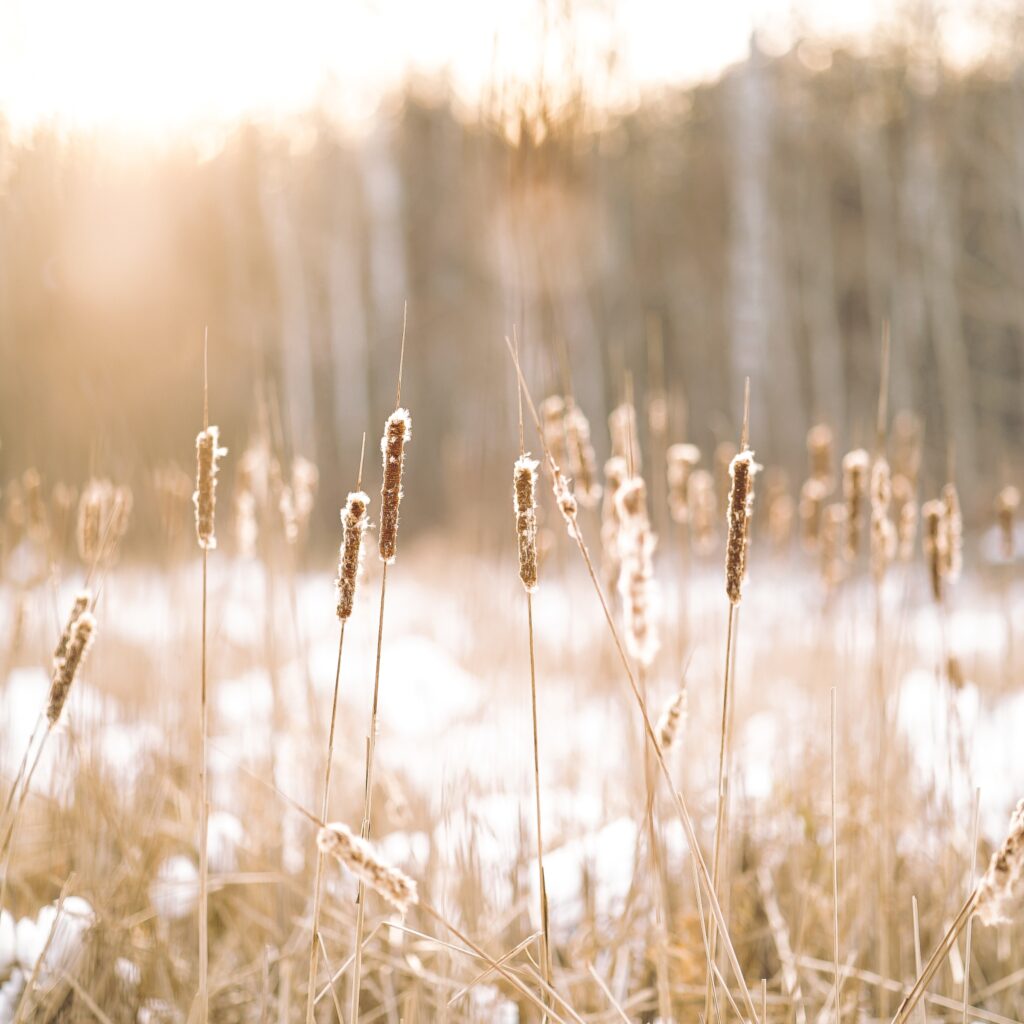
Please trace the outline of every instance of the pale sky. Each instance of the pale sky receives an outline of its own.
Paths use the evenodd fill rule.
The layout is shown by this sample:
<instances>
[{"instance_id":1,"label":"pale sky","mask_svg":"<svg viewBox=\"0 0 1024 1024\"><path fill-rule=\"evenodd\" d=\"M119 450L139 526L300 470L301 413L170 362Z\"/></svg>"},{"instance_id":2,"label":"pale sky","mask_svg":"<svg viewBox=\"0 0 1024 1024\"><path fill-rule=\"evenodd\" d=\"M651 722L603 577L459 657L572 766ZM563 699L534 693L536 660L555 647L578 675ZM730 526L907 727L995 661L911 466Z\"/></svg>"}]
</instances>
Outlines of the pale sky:
<instances>
[{"instance_id":1,"label":"pale sky","mask_svg":"<svg viewBox=\"0 0 1024 1024\"><path fill-rule=\"evenodd\" d=\"M642 89L712 77L746 53L751 32L759 27L767 44L781 46L801 28L861 44L893 7L882 0L806 0L794 3L745 0L577 0L573 3L525 0L205 0L0 0L0 113L18 133L52 121L65 128L108 131L147 139L225 128L243 117L275 121L318 104L356 128L370 119L381 95L411 72L444 73L461 101L473 107L493 82L536 81L542 63L551 81L566 67L566 39L575 39L575 60L597 102L628 102ZM946 0L945 36L952 52L976 50L966 0ZM545 12L572 6L572 33L554 23L544 33ZM618 55L611 79L606 69L613 41Z\"/></svg>"}]
</instances>

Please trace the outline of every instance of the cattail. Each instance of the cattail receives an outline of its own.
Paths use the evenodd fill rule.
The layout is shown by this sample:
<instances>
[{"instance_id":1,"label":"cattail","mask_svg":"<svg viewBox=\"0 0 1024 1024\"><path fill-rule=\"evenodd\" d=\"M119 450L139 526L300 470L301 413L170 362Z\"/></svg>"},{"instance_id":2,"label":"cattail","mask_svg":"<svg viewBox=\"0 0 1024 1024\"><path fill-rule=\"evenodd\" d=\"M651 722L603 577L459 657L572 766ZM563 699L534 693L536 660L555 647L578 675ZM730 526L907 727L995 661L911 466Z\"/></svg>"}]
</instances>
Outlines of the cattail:
<instances>
[{"instance_id":1,"label":"cattail","mask_svg":"<svg viewBox=\"0 0 1024 1024\"><path fill-rule=\"evenodd\" d=\"M379 539L379 556L385 564L393 563L396 556L400 501L403 495L402 484L405 445L411 437L411 416L405 408L398 408L387 419L381 445L383 460L383 481L381 495L381 517Z\"/></svg>"},{"instance_id":2,"label":"cattail","mask_svg":"<svg viewBox=\"0 0 1024 1024\"><path fill-rule=\"evenodd\" d=\"M942 488L942 500L945 510L943 518L943 527L945 534L945 576L951 583L956 582L962 571L963 530L961 509L957 490L954 483L950 482Z\"/></svg>"},{"instance_id":3,"label":"cattail","mask_svg":"<svg viewBox=\"0 0 1024 1024\"><path fill-rule=\"evenodd\" d=\"M870 530L870 549L872 572L876 581L881 582L888 566L896 555L897 543L896 529L889 516L889 512L892 499L892 485L889 465L885 457L880 455L874 461L871 468L870 489L870 505L871 509Z\"/></svg>"},{"instance_id":4,"label":"cattail","mask_svg":"<svg viewBox=\"0 0 1024 1024\"><path fill-rule=\"evenodd\" d=\"M831 490L831 485L833 478L833 458L834 444L833 433L830 427L824 423L819 423L810 428L806 437L806 443L809 465L809 473L810 477L822 482L826 490L826 496Z\"/></svg>"},{"instance_id":5,"label":"cattail","mask_svg":"<svg viewBox=\"0 0 1024 1024\"><path fill-rule=\"evenodd\" d=\"M569 466L566 443L566 403L559 395L551 395L542 401L539 409L544 445L551 458L560 469Z\"/></svg>"},{"instance_id":6,"label":"cattail","mask_svg":"<svg viewBox=\"0 0 1024 1024\"><path fill-rule=\"evenodd\" d=\"M619 489L616 497L620 527L618 546L620 561L618 589L623 608L625 644L629 654L646 668L652 663L660 645L656 627L657 599L653 577L653 555L656 545L656 539L650 528L646 502L646 486L640 477L631 477Z\"/></svg>"},{"instance_id":7,"label":"cattail","mask_svg":"<svg viewBox=\"0 0 1024 1024\"><path fill-rule=\"evenodd\" d=\"M845 576L845 567L844 550L848 510L844 504L837 502L827 505L823 510L821 527L820 544L822 577L827 587L832 588L839 585Z\"/></svg>"},{"instance_id":8,"label":"cattail","mask_svg":"<svg viewBox=\"0 0 1024 1024\"><path fill-rule=\"evenodd\" d=\"M909 562L913 556L918 524L918 510L913 482L904 474L895 474L892 481L892 491L895 508L895 515L898 546L898 556L901 562Z\"/></svg>"},{"instance_id":9,"label":"cattail","mask_svg":"<svg viewBox=\"0 0 1024 1024\"><path fill-rule=\"evenodd\" d=\"M1000 490L995 503L997 522L1001 538L1002 553L1005 560L1009 562L1015 558L1015 521L1021 500L1020 491L1012 485L1008 485Z\"/></svg>"},{"instance_id":10,"label":"cattail","mask_svg":"<svg viewBox=\"0 0 1024 1024\"><path fill-rule=\"evenodd\" d=\"M946 507L943 501L934 499L925 503L920 510L923 523L923 542L924 552L928 565L932 592L936 601L941 601L943 596L943 583L947 562L945 550L946 536L944 522Z\"/></svg>"},{"instance_id":11,"label":"cattail","mask_svg":"<svg viewBox=\"0 0 1024 1024\"><path fill-rule=\"evenodd\" d=\"M665 707L657 722L655 731L661 749L666 753L672 749L678 737L686 718L688 701L687 689L682 688Z\"/></svg>"},{"instance_id":12,"label":"cattail","mask_svg":"<svg viewBox=\"0 0 1024 1024\"><path fill-rule=\"evenodd\" d=\"M671 444L666 453L667 469L668 500L671 517L677 524L685 524L689 518L688 484L691 473L700 462L700 452L696 445L688 443Z\"/></svg>"},{"instance_id":13,"label":"cattail","mask_svg":"<svg viewBox=\"0 0 1024 1024\"><path fill-rule=\"evenodd\" d=\"M718 506L712 474L708 470L699 469L692 471L688 484L688 499L691 534L698 553L708 554L715 546L716 534L715 524L718 516Z\"/></svg>"},{"instance_id":14,"label":"cattail","mask_svg":"<svg viewBox=\"0 0 1024 1024\"><path fill-rule=\"evenodd\" d=\"M196 440L197 460L197 478L196 489L193 495L197 538L200 548L207 550L216 549L215 522L216 490L218 466L218 460L227 455L227 449L219 446L219 427L211 425L199 433Z\"/></svg>"},{"instance_id":15,"label":"cattail","mask_svg":"<svg viewBox=\"0 0 1024 1024\"><path fill-rule=\"evenodd\" d=\"M617 494L628 475L628 464L622 456L613 455L604 465L605 482L601 524L602 566L606 580L611 586L618 579L620 560L617 548L618 544L620 527L618 515Z\"/></svg>"},{"instance_id":16,"label":"cattail","mask_svg":"<svg viewBox=\"0 0 1024 1024\"><path fill-rule=\"evenodd\" d=\"M67 698L71 686L79 670L85 656L92 642L96 626L96 620L90 612L84 611L74 620L63 657L55 666L52 678L47 711L47 716L51 727L58 721Z\"/></svg>"},{"instance_id":17,"label":"cattail","mask_svg":"<svg viewBox=\"0 0 1024 1024\"><path fill-rule=\"evenodd\" d=\"M848 560L853 561L858 557L864 526L870 464L870 457L865 449L855 449L845 456L842 463L843 477L843 490L847 511L845 553Z\"/></svg>"},{"instance_id":18,"label":"cattail","mask_svg":"<svg viewBox=\"0 0 1024 1024\"><path fill-rule=\"evenodd\" d=\"M1008 920L1007 905L1020 896L1024 887L1024 800L1020 800L1011 816L1008 834L1001 847L993 854L988 867L976 890L976 912L984 924L991 925Z\"/></svg>"},{"instance_id":19,"label":"cattail","mask_svg":"<svg viewBox=\"0 0 1024 1024\"><path fill-rule=\"evenodd\" d=\"M368 507L371 499L364 491L348 493L345 507L341 514L343 537L339 553L338 575L336 580L337 616L343 622L352 615L355 593L363 562L363 535L368 526Z\"/></svg>"},{"instance_id":20,"label":"cattail","mask_svg":"<svg viewBox=\"0 0 1024 1024\"><path fill-rule=\"evenodd\" d=\"M404 914L410 906L418 902L417 884L401 871L383 862L368 843L353 834L345 824L336 821L320 828L316 841L321 852L334 858L359 880L374 890L398 911Z\"/></svg>"},{"instance_id":21,"label":"cattail","mask_svg":"<svg viewBox=\"0 0 1024 1024\"><path fill-rule=\"evenodd\" d=\"M612 410L608 420L612 446L612 455L621 457L626 463L629 472L639 473L641 468L641 459L635 407L629 403L623 403Z\"/></svg>"},{"instance_id":22,"label":"cattail","mask_svg":"<svg viewBox=\"0 0 1024 1024\"><path fill-rule=\"evenodd\" d=\"M821 478L812 476L805 481L801 489L798 510L802 543L805 550L812 553L818 549L821 538L823 512L829 491L826 483Z\"/></svg>"},{"instance_id":23,"label":"cattail","mask_svg":"<svg viewBox=\"0 0 1024 1024\"><path fill-rule=\"evenodd\" d=\"M726 561L726 591L732 605L740 604L742 583L746 570L749 519L753 509L753 478L760 468L754 460L754 452L749 449L745 449L731 459L729 471L732 482L727 516L728 530Z\"/></svg>"},{"instance_id":24,"label":"cattail","mask_svg":"<svg viewBox=\"0 0 1024 1024\"><path fill-rule=\"evenodd\" d=\"M520 578L527 593L536 592L538 582L537 526L536 501L535 495L538 462L525 453L518 458L514 465L514 506L519 555Z\"/></svg>"},{"instance_id":25,"label":"cattail","mask_svg":"<svg viewBox=\"0 0 1024 1024\"><path fill-rule=\"evenodd\" d=\"M569 535L575 539L578 535L577 517L578 507L569 481L556 465L553 472L553 491L557 507L565 522Z\"/></svg>"},{"instance_id":26,"label":"cattail","mask_svg":"<svg viewBox=\"0 0 1024 1024\"><path fill-rule=\"evenodd\" d=\"M91 565L97 562L101 554L101 545L103 541L103 529L112 492L111 484L107 481L92 479L87 485L82 494L79 504L77 526L77 545L80 558L84 564Z\"/></svg>"},{"instance_id":27,"label":"cattail","mask_svg":"<svg viewBox=\"0 0 1024 1024\"><path fill-rule=\"evenodd\" d=\"M75 623L86 610L91 602L92 596L90 590L83 590L76 595L69 617L59 639L53 655L53 671L56 672L66 655Z\"/></svg>"},{"instance_id":28,"label":"cattail","mask_svg":"<svg viewBox=\"0 0 1024 1024\"><path fill-rule=\"evenodd\" d=\"M597 477L596 458L591 440L589 423L583 412L570 398L567 402L564 421L565 433L568 450L568 462L569 470L575 484L575 493L580 505L593 508L602 495L601 485Z\"/></svg>"}]
</instances>

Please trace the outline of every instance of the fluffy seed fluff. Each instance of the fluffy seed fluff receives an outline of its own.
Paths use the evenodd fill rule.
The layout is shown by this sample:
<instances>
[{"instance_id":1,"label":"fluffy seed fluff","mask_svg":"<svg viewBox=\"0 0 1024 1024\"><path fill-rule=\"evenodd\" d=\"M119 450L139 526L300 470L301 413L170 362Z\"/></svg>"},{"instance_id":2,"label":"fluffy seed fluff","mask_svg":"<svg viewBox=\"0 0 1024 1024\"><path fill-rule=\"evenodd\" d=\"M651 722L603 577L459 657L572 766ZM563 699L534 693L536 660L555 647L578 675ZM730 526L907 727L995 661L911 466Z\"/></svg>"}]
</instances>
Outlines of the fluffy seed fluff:
<instances>
[{"instance_id":1,"label":"fluffy seed fluff","mask_svg":"<svg viewBox=\"0 0 1024 1024\"><path fill-rule=\"evenodd\" d=\"M944 522L946 507L942 500L934 499L925 503L920 510L923 523L923 548L929 571L929 575L933 596L936 601L942 601L947 560L945 549L947 539Z\"/></svg>"},{"instance_id":2,"label":"fluffy seed fluff","mask_svg":"<svg viewBox=\"0 0 1024 1024\"><path fill-rule=\"evenodd\" d=\"M59 719L71 687L94 637L96 622L92 614L86 610L78 615L71 627L64 655L55 665L52 677L47 712L48 721L52 727Z\"/></svg>"},{"instance_id":3,"label":"fluffy seed fluff","mask_svg":"<svg viewBox=\"0 0 1024 1024\"><path fill-rule=\"evenodd\" d=\"M731 482L727 520L728 524L728 533L726 557L726 591L732 605L740 604L742 583L746 572L749 520L753 510L753 479L759 467L755 461L753 450L745 449L731 459L729 467Z\"/></svg>"},{"instance_id":4,"label":"fluffy seed fluff","mask_svg":"<svg viewBox=\"0 0 1024 1024\"><path fill-rule=\"evenodd\" d=\"M335 822L324 825L318 832L317 843L321 852L334 858L352 874L375 891L398 911L404 914L410 906L418 902L417 884L400 870L383 862L369 844L353 834L344 823Z\"/></svg>"},{"instance_id":5,"label":"fluffy seed fluff","mask_svg":"<svg viewBox=\"0 0 1024 1024\"><path fill-rule=\"evenodd\" d=\"M570 485L569 481L557 466L553 469L553 491L556 503L565 523L570 536L576 538L578 534L577 518L578 512L578 506Z\"/></svg>"},{"instance_id":6,"label":"fluffy seed fluff","mask_svg":"<svg viewBox=\"0 0 1024 1024\"><path fill-rule=\"evenodd\" d=\"M371 499L364 491L349 492L341 517L343 528L343 537L339 552L338 576L335 582L336 590L336 610L338 619L345 622L352 614L356 588L363 561L363 536L368 525L368 507Z\"/></svg>"},{"instance_id":7,"label":"fluffy seed fluff","mask_svg":"<svg viewBox=\"0 0 1024 1024\"><path fill-rule=\"evenodd\" d=\"M396 556L400 500L403 496L402 479L404 464L404 449L411 436L411 415L405 408L398 408L387 419L381 443L383 462L383 479L381 495L381 517L379 539L379 556L385 564L393 563Z\"/></svg>"},{"instance_id":8,"label":"fluffy seed fluff","mask_svg":"<svg viewBox=\"0 0 1024 1024\"><path fill-rule=\"evenodd\" d=\"M1003 558L1008 562L1013 560L1015 556L1015 521L1021 500L1020 492L1016 487L1008 485L1000 490L995 503L996 518L1001 540L1001 547Z\"/></svg>"},{"instance_id":9,"label":"fluffy seed fluff","mask_svg":"<svg viewBox=\"0 0 1024 1024\"><path fill-rule=\"evenodd\" d=\"M865 449L855 449L844 456L842 464L843 476L843 492L847 510L845 552L847 559L854 562L860 551L861 539L864 529L870 466L870 457Z\"/></svg>"},{"instance_id":10,"label":"fluffy seed fluff","mask_svg":"<svg viewBox=\"0 0 1024 1024\"><path fill-rule=\"evenodd\" d=\"M1024 799L1017 803L1010 820L1008 835L999 850L994 853L977 889L976 912L984 924L991 925L1010 919L1007 913L1008 904L1021 896L1024 889Z\"/></svg>"},{"instance_id":11,"label":"fluffy seed fluff","mask_svg":"<svg viewBox=\"0 0 1024 1024\"><path fill-rule=\"evenodd\" d=\"M688 520L689 507L688 498L688 484L691 473L700 462L700 452L696 445L688 443L671 444L666 453L667 469L668 500L671 517L677 524L685 524Z\"/></svg>"},{"instance_id":12,"label":"fluffy seed fluff","mask_svg":"<svg viewBox=\"0 0 1024 1024\"><path fill-rule=\"evenodd\" d=\"M535 494L538 462L525 453L518 458L514 465L514 507L518 545L520 578L527 593L535 592L538 585L537 521Z\"/></svg>"},{"instance_id":13,"label":"fluffy seed fluff","mask_svg":"<svg viewBox=\"0 0 1024 1024\"><path fill-rule=\"evenodd\" d=\"M219 427L211 425L197 435L196 443L197 457L197 483L193 498L198 543L201 549L216 549L215 524L216 489L219 458L227 456L227 449L219 446Z\"/></svg>"},{"instance_id":14,"label":"fluffy seed fluff","mask_svg":"<svg viewBox=\"0 0 1024 1024\"><path fill-rule=\"evenodd\" d=\"M688 699L687 691L684 687L671 699L662 712L657 722L655 732L660 746L665 753L672 749L676 742L687 715Z\"/></svg>"},{"instance_id":15,"label":"fluffy seed fluff","mask_svg":"<svg viewBox=\"0 0 1024 1024\"><path fill-rule=\"evenodd\" d=\"M53 673L57 672L66 656L75 624L80 617L88 608L92 599L91 593L88 589L80 591L76 596L70 614L53 653L52 664Z\"/></svg>"},{"instance_id":16,"label":"fluffy seed fluff","mask_svg":"<svg viewBox=\"0 0 1024 1024\"><path fill-rule=\"evenodd\" d=\"M602 495L602 488L597 476L596 457L591 439L589 423L582 411L570 398L567 402L564 421L569 471L575 483L575 493L580 505L593 508Z\"/></svg>"}]
</instances>

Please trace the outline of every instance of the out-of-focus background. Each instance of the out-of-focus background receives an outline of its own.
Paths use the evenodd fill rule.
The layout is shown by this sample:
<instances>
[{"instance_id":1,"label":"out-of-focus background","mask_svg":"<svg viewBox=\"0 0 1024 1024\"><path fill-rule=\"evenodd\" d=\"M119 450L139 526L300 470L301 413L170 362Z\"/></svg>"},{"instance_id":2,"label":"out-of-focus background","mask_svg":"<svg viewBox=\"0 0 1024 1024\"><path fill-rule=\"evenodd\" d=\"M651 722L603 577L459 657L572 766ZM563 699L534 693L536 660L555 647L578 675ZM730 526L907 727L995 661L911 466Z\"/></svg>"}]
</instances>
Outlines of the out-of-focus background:
<instances>
[{"instance_id":1,"label":"out-of-focus background","mask_svg":"<svg viewBox=\"0 0 1024 1024\"><path fill-rule=\"evenodd\" d=\"M363 429L374 442L392 399L404 307L409 309L406 391L420 438L437 453L409 465L409 530L453 523L467 478L497 502L506 494L515 400L503 337L516 327L537 390L568 390L597 423L622 396L628 370L641 403L665 393L671 439L690 438L705 448L738 434L743 377L752 377L752 433L764 458L799 472L806 426L827 416L844 446L871 442L883 323L892 325L892 405L924 419L925 481L941 480L952 445L969 517L989 510L993 490L1017 469L1011 447L1024 422L1024 19L1014 3L768 4L739 0L699 11L659 3L495 4L303 1L284 10L233 4L5 3L0 24L0 477L38 463L54 478L82 481L98 470L127 479L172 458L186 462L200 415L203 329L209 327L212 416L238 451L262 409L274 409L282 444L322 467L319 529L335 531L333 512L351 484ZM156 499L137 491L135 544L144 542Z\"/></svg>"}]
</instances>

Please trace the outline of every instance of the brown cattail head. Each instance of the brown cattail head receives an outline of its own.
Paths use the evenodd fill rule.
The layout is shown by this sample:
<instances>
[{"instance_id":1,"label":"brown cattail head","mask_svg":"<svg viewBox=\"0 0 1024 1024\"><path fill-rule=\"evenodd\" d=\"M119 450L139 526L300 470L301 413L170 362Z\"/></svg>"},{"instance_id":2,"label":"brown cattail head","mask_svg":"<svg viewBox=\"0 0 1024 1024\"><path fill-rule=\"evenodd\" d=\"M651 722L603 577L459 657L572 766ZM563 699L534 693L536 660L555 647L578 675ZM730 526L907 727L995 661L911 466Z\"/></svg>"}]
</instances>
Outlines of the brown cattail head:
<instances>
[{"instance_id":1,"label":"brown cattail head","mask_svg":"<svg viewBox=\"0 0 1024 1024\"><path fill-rule=\"evenodd\" d=\"M753 483L755 474L760 468L754 460L754 452L749 449L745 449L732 458L729 468L731 482L727 520L728 524L728 533L726 557L726 591L732 605L740 604L742 583L745 574L748 539L748 521L753 511Z\"/></svg>"},{"instance_id":2,"label":"brown cattail head","mask_svg":"<svg viewBox=\"0 0 1024 1024\"><path fill-rule=\"evenodd\" d=\"M825 486L827 495L830 491L833 478L834 439L832 429L826 423L820 423L813 426L807 433L806 444L809 466L809 474L811 478L821 481Z\"/></svg>"},{"instance_id":3,"label":"brown cattail head","mask_svg":"<svg viewBox=\"0 0 1024 1024\"><path fill-rule=\"evenodd\" d=\"M667 469L668 500L671 517L677 524L685 524L689 517L688 484L691 473L700 462L700 452L696 445L688 443L671 444L666 453Z\"/></svg>"},{"instance_id":4,"label":"brown cattail head","mask_svg":"<svg viewBox=\"0 0 1024 1024\"><path fill-rule=\"evenodd\" d=\"M86 610L78 615L71 627L68 642L62 658L54 667L47 711L47 717L51 727L58 721L71 687L94 637L96 622L92 614Z\"/></svg>"},{"instance_id":5,"label":"brown cattail head","mask_svg":"<svg viewBox=\"0 0 1024 1024\"><path fill-rule=\"evenodd\" d=\"M1021 501L1020 491L1016 487L1009 485L1000 490L995 501L995 510L1001 541L1001 550L1004 559L1009 562L1014 560L1016 552L1015 535L1015 522Z\"/></svg>"},{"instance_id":6,"label":"brown cattail head","mask_svg":"<svg viewBox=\"0 0 1024 1024\"><path fill-rule=\"evenodd\" d=\"M417 884L400 870L382 861L370 845L352 833L347 826L339 822L333 822L320 827L317 838L317 844L321 852L334 858L358 879L375 891L403 915L410 907L418 902Z\"/></svg>"},{"instance_id":7,"label":"brown cattail head","mask_svg":"<svg viewBox=\"0 0 1024 1024\"><path fill-rule=\"evenodd\" d=\"M872 572L876 582L881 582L888 566L896 556L897 548L897 533L888 513L892 500L892 483L889 465L885 457L880 455L874 461L871 468L870 491L871 516L870 523L870 551Z\"/></svg>"},{"instance_id":8,"label":"brown cattail head","mask_svg":"<svg viewBox=\"0 0 1024 1024\"><path fill-rule=\"evenodd\" d=\"M575 493L580 505L584 507L594 507L602 495L602 488L597 476L596 457L591 439L589 423L585 415L573 401L568 399L564 419L569 471L575 483Z\"/></svg>"},{"instance_id":9,"label":"brown cattail head","mask_svg":"<svg viewBox=\"0 0 1024 1024\"><path fill-rule=\"evenodd\" d=\"M74 626L78 619L88 608L93 597L89 590L83 590L77 594L74 600L71 612L54 651L52 662L53 671L56 672L66 656Z\"/></svg>"},{"instance_id":10,"label":"brown cattail head","mask_svg":"<svg viewBox=\"0 0 1024 1024\"><path fill-rule=\"evenodd\" d=\"M623 610L625 645L629 654L645 667L649 667L657 653L660 645L656 624L658 607L657 595L653 577L653 555L656 545L656 536L651 532L647 508L646 487L642 478L634 476L625 480L617 492L616 499L620 527L617 545L620 561L618 588Z\"/></svg>"},{"instance_id":11,"label":"brown cattail head","mask_svg":"<svg viewBox=\"0 0 1024 1024\"><path fill-rule=\"evenodd\" d=\"M944 523L946 508L942 500L934 499L925 503L920 510L923 524L923 542L924 552L928 565L932 592L936 601L942 601L947 560L945 549L947 537Z\"/></svg>"},{"instance_id":12,"label":"brown cattail head","mask_svg":"<svg viewBox=\"0 0 1024 1024\"><path fill-rule=\"evenodd\" d=\"M626 463L628 472L639 474L641 466L640 446L635 406L628 402L620 405L613 409L608 420L612 446L612 455L621 457Z\"/></svg>"},{"instance_id":13,"label":"brown cattail head","mask_svg":"<svg viewBox=\"0 0 1024 1024\"><path fill-rule=\"evenodd\" d=\"M817 551L821 537L823 512L829 491L827 484L821 478L812 476L805 481L801 489L798 511L800 522L801 539L804 548L809 552Z\"/></svg>"},{"instance_id":14,"label":"brown cattail head","mask_svg":"<svg viewBox=\"0 0 1024 1024\"><path fill-rule=\"evenodd\" d=\"M976 912L984 924L992 925L1008 919L1006 906L1020 896L1024 887L1024 800L1020 800L1011 816L1008 834L1001 847L993 855L976 891Z\"/></svg>"},{"instance_id":15,"label":"brown cattail head","mask_svg":"<svg viewBox=\"0 0 1024 1024\"><path fill-rule=\"evenodd\" d=\"M197 537L200 548L207 550L216 548L215 523L216 488L219 459L227 454L227 449L219 446L219 427L211 425L199 433L196 440L197 462L197 478L196 489L193 495Z\"/></svg>"},{"instance_id":16,"label":"brown cattail head","mask_svg":"<svg viewBox=\"0 0 1024 1024\"><path fill-rule=\"evenodd\" d=\"M707 554L714 548L716 539L716 523L718 516L718 505L713 476L709 470L697 469L691 473L688 483L688 500L692 539L698 553Z\"/></svg>"},{"instance_id":17,"label":"brown cattail head","mask_svg":"<svg viewBox=\"0 0 1024 1024\"><path fill-rule=\"evenodd\" d=\"M364 491L349 492L341 517L343 528L343 537L339 553L338 575L336 580L337 618L343 622L352 615L355 592L363 561L363 536L368 524L368 510L370 498Z\"/></svg>"},{"instance_id":18,"label":"brown cattail head","mask_svg":"<svg viewBox=\"0 0 1024 1024\"><path fill-rule=\"evenodd\" d=\"M538 462L530 457L528 453L524 453L514 463L514 507L518 542L520 578L527 593L535 592L538 585L538 574L536 488Z\"/></svg>"},{"instance_id":19,"label":"brown cattail head","mask_svg":"<svg viewBox=\"0 0 1024 1024\"><path fill-rule=\"evenodd\" d=\"M548 453L557 466L564 469L568 466L566 439L566 403L559 395L552 395L541 401L539 409L544 445Z\"/></svg>"},{"instance_id":20,"label":"brown cattail head","mask_svg":"<svg viewBox=\"0 0 1024 1024\"><path fill-rule=\"evenodd\" d=\"M845 553L848 560L855 561L860 551L862 534L864 529L870 466L870 455L863 449L855 449L845 456L842 463L843 477L843 490L847 511Z\"/></svg>"},{"instance_id":21,"label":"brown cattail head","mask_svg":"<svg viewBox=\"0 0 1024 1024\"><path fill-rule=\"evenodd\" d=\"M945 510L943 521L943 528L945 532L945 575L949 582L956 582L962 572L963 529L961 509L957 490L954 483L950 482L943 487L942 500Z\"/></svg>"},{"instance_id":22,"label":"brown cattail head","mask_svg":"<svg viewBox=\"0 0 1024 1024\"><path fill-rule=\"evenodd\" d=\"M381 495L381 518L379 538L379 556L385 564L393 563L396 556L400 501L403 495L402 484L405 445L411 437L411 415L405 408L398 408L387 419L381 445L383 460L383 481Z\"/></svg>"},{"instance_id":23,"label":"brown cattail head","mask_svg":"<svg viewBox=\"0 0 1024 1024\"><path fill-rule=\"evenodd\" d=\"M672 749L676 742L682 727L686 720L688 700L687 690L683 687L666 706L658 719L655 731L661 749L666 753Z\"/></svg>"}]
</instances>

